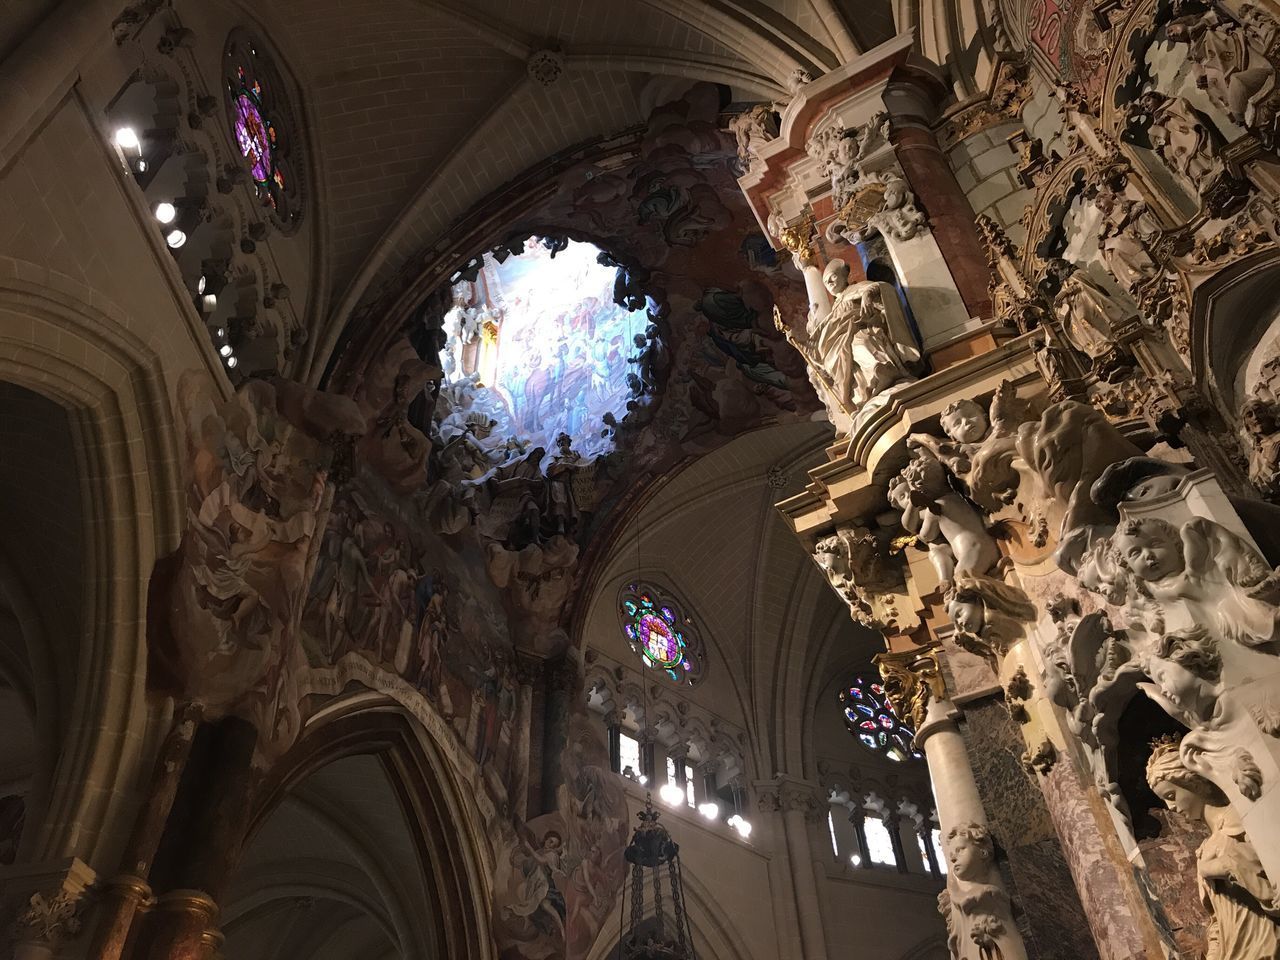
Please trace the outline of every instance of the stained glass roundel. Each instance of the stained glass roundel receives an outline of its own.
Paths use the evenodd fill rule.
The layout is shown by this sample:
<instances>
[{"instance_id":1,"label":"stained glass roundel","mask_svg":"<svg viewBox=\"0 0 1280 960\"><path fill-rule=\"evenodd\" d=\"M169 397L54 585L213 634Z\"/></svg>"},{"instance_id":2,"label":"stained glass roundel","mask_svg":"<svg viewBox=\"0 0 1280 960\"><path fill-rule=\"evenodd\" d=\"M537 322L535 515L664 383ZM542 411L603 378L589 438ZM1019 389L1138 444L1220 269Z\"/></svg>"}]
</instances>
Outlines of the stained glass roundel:
<instances>
[{"instance_id":1,"label":"stained glass roundel","mask_svg":"<svg viewBox=\"0 0 1280 960\"><path fill-rule=\"evenodd\" d=\"M914 745L914 730L896 716L886 698L881 683L858 677L849 687L841 691L839 696L847 728L862 744L897 761L919 758L923 755Z\"/></svg>"},{"instance_id":2,"label":"stained glass roundel","mask_svg":"<svg viewBox=\"0 0 1280 960\"><path fill-rule=\"evenodd\" d=\"M228 39L224 57L224 83L232 137L255 194L261 204L268 209L274 222L286 232L296 226L302 212L289 128L290 111L281 79L260 41L237 29Z\"/></svg>"},{"instance_id":3,"label":"stained glass roundel","mask_svg":"<svg viewBox=\"0 0 1280 960\"><path fill-rule=\"evenodd\" d=\"M702 669L702 645L692 618L683 613L681 605L671 597L664 595L650 584L634 582L624 587L619 600L619 616L627 641L646 667L663 670L675 682L692 684L700 680Z\"/></svg>"}]
</instances>

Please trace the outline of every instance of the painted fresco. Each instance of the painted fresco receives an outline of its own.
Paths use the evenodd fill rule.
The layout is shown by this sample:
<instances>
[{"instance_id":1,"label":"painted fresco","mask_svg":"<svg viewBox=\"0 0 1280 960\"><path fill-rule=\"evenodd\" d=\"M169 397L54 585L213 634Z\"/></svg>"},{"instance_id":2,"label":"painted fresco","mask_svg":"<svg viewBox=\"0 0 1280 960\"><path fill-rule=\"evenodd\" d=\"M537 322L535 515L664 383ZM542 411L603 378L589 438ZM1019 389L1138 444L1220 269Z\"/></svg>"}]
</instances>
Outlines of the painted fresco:
<instances>
[{"instance_id":1,"label":"painted fresco","mask_svg":"<svg viewBox=\"0 0 1280 960\"><path fill-rule=\"evenodd\" d=\"M573 672L567 624L581 552L633 486L748 429L783 419L808 419L819 409L802 362L772 325L773 308L804 312L804 285L789 263L780 263L735 185L733 141L719 128L719 91L709 84L656 111L632 161L607 171L588 165L569 172L556 193L507 236L527 256L489 256L457 287L440 336L427 349L400 342L363 371L355 398L367 425L350 474L337 485L300 616L307 669L302 688L313 705L357 682L395 696L432 732L468 783L494 846L493 923L502 960L585 957L616 903L623 879L622 851L630 832L621 781L610 771L602 727L587 718L580 688L559 697L537 662ZM549 754L539 759L516 715L531 701L535 733ZM582 296L568 310L550 298L550 290L568 285ZM609 254L602 265L590 246L562 242L555 231L597 244Z\"/></svg>"},{"instance_id":2,"label":"painted fresco","mask_svg":"<svg viewBox=\"0 0 1280 960\"><path fill-rule=\"evenodd\" d=\"M530 237L522 253L499 261L488 252L476 282L461 281L455 289L455 306L446 317L445 373L451 383L472 375L502 405L506 429L528 446L552 449L559 434L569 435L582 454L593 457L612 450L612 441L600 442L598 426L606 414L624 418L626 402L635 395L629 381L634 355L644 344L649 318L645 309L630 310L614 301L616 269L599 262L599 248L573 241L558 249Z\"/></svg>"}]
</instances>

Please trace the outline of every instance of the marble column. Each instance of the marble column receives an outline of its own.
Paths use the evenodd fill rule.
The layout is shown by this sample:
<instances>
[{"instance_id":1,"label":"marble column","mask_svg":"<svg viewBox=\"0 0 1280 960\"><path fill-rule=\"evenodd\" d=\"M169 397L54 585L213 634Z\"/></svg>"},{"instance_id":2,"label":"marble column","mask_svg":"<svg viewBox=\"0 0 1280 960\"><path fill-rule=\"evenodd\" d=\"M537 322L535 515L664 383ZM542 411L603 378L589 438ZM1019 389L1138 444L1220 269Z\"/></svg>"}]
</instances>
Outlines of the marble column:
<instances>
[{"instance_id":1,"label":"marble column","mask_svg":"<svg viewBox=\"0 0 1280 960\"><path fill-rule=\"evenodd\" d=\"M976 960L984 955L977 933L985 925L988 938L996 943L1002 960L1025 960L1027 952L1013 917L1009 896L995 864L990 843L979 839L990 834L989 824L958 725L961 713L949 699L937 698L929 702L924 722L916 733L916 742L925 752L932 780L940 827L949 858L948 889L951 915L947 927L959 937L959 960ZM985 846L985 863L981 858Z\"/></svg>"},{"instance_id":2,"label":"marble column","mask_svg":"<svg viewBox=\"0 0 1280 960\"><path fill-rule=\"evenodd\" d=\"M532 716L534 687L538 674L541 670L541 660L521 655L517 658L516 669L517 689L514 720L510 771L508 782L509 800L513 814L521 820L527 819L529 799Z\"/></svg>"},{"instance_id":3,"label":"marble column","mask_svg":"<svg viewBox=\"0 0 1280 960\"><path fill-rule=\"evenodd\" d=\"M222 939L215 926L219 900L224 896L238 862L246 837L258 775L251 766L259 735L254 725L235 716L200 725L156 855L151 879L158 895L134 956L148 960L208 960Z\"/></svg>"},{"instance_id":4,"label":"marble column","mask_svg":"<svg viewBox=\"0 0 1280 960\"><path fill-rule=\"evenodd\" d=\"M781 812L784 841L796 898L798 920L804 960L826 960L828 955L821 906L821 896L810 839L811 825L820 821L828 808L827 804L821 802L813 786L803 781L784 779L776 782L759 796L762 809L775 809Z\"/></svg>"},{"instance_id":5,"label":"marble column","mask_svg":"<svg viewBox=\"0 0 1280 960\"><path fill-rule=\"evenodd\" d=\"M160 747L147 800L137 819L122 860L123 868L121 873L102 884L102 899L89 955L97 960L117 960L122 953L140 908L152 895L147 879L164 831L165 823L172 809L203 710L200 704L187 702L177 707L167 737Z\"/></svg>"},{"instance_id":6,"label":"marble column","mask_svg":"<svg viewBox=\"0 0 1280 960\"><path fill-rule=\"evenodd\" d=\"M563 780L561 768L561 758L567 743L569 718L572 706L571 699L577 685L578 671L575 663L567 656L553 662L549 660L545 666L545 715L542 760L541 795L542 808L540 813L555 810L558 789Z\"/></svg>"}]
</instances>

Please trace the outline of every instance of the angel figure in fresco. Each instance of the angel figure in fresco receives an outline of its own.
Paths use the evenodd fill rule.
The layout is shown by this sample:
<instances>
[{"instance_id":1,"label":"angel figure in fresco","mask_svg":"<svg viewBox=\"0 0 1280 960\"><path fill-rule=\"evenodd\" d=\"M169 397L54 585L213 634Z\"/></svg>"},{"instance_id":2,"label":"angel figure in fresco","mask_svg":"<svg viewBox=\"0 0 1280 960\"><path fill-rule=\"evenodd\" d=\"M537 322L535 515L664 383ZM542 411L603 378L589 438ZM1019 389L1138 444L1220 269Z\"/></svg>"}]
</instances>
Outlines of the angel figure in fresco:
<instances>
[{"instance_id":1,"label":"angel figure in fresco","mask_svg":"<svg viewBox=\"0 0 1280 960\"><path fill-rule=\"evenodd\" d=\"M1146 769L1146 779L1150 788L1170 810L1193 822L1200 821L1209 827L1209 835L1196 851L1197 885L1202 903L1210 914L1207 960L1270 960L1280 955L1280 893L1266 873L1237 813L1216 785L1185 766L1179 742L1170 738L1155 741Z\"/></svg>"},{"instance_id":2,"label":"angel figure in fresco","mask_svg":"<svg viewBox=\"0 0 1280 960\"><path fill-rule=\"evenodd\" d=\"M566 908L564 895L559 886L565 876L563 868L563 837L557 830L547 830L536 845L520 843L511 851L511 864L516 870L516 880L507 903L501 908L504 918L510 920L526 920L541 932L556 939L563 940L565 932Z\"/></svg>"},{"instance_id":3,"label":"angel figure in fresco","mask_svg":"<svg viewBox=\"0 0 1280 960\"><path fill-rule=\"evenodd\" d=\"M1265 496L1274 496L1280 492L1280 423L1277 419L1275 406L1267 401L1255 398L1245 404L1241 417L1245 433L1250 445L1248 477L1251 483Z\"/></svg>"}]
</instances>

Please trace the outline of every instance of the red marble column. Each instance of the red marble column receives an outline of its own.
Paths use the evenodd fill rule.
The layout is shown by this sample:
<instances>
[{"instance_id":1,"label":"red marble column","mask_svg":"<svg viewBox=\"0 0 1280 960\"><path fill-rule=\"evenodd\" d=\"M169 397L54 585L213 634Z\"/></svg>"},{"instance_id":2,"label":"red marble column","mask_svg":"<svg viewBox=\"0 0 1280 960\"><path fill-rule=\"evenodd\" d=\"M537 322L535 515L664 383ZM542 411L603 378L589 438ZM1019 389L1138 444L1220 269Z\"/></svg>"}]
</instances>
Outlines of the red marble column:
<instances>
[{"instance_id":1,"label":"red marble column","mask_svg":"<svg viewBox=\"0 0 1280 960\"><path fill-rule=\"evenodd\" d=\"M933 234L970 316L986 319L992 315L989 288L991 271L986 259L985 248L977 232L974 213L932 131L922 124L909 120L894 119L891 140L908 182L916 196L918 204L927 213Z\"/></svg>"}]
</instances>

